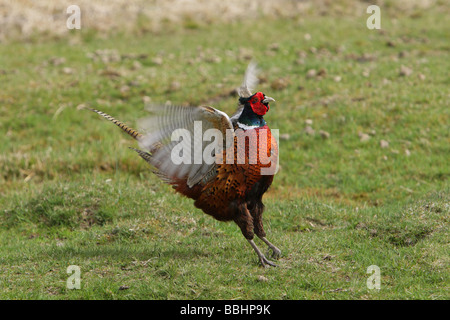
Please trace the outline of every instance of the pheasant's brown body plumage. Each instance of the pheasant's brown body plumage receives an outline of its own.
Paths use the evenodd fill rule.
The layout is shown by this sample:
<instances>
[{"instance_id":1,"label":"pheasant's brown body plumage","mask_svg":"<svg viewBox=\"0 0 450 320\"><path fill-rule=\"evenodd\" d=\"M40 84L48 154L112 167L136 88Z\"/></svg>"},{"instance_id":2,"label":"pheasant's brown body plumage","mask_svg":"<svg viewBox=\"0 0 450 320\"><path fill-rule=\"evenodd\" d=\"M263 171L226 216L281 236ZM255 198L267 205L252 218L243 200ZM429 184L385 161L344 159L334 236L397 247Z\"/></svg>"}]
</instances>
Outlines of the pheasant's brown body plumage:
<instances>
[{"instance_id":1,"label":"pheasant's brown body plumage","mask_svg":"<svg viewBox=\"0 0 450 320\"><path fill-rule=\"evenodd\" d=\"M114 123L138 141L145 151L135 149L141 157L153 166L155 174L168 183L179 193L194 200L194 205L209 215L220 221L234 221L240 228L243 234L257 253L262 265L275 265L264 256L253 241L255 234L271 248L275 257L280 256L280 250L267 240L262 221L263 206L262 197L272 183L275 172L278 153L277 143L262 116L269 110L268 102L274 100L259 92L253 95L248 88L248 78L252 76L247 70L246 79L240 89L241 105L237 112L230 118L225 114L211 107L175 107L165 106L154 109L161 114L145 123L153 133L141 134L101 111L93 110ZM172 132L182 127L189 132L194 132L192 124L199 120L204 127L217 129L220 133L234 134L230 144L224 143L223 148L214 153L215 163L191 163L172 165L169 159L176 144L167 140ZM187 145L192 146L191 141ZM157 123L158 129L154 128Z\"/></svg>"},{"instance_id":2,"label":"pheasant's brown body plumage","mask_svg":"<svg viewBox=\"0 0 450 320\"><path fill-rule=\"evenodd\" d=\"M251 148L247 144L241 158L239 158L238 151L238 138L234 137L233 151L234 159L232 164L223 163L218 165L214 179L205 184L200 183L192 187L188 187L186 179L177 179L172 184L176 191L194 200L194 205L209 215L220 221L236 221L246 239L253 239L255 231L258 236L265 237L262 221L262 214L264 206L262 202L262 197L272 183L273 179L273 174L265 175L261 175L261 168L269 168L269 165L261 163L259 152L265 152L268 156L277 156L278 152L278 147L275 139L272 139L271 132L267 125L263 127L255 129L257 145L257 148ZM266 130L267 139L259 139L259 134L261 130ZM246 205L250 215L246 214L243 208ZM224 150L222 156L224 160L228 151ZM256 163L251 164L250 158L257 159Z\"/></svg>"},{"instance_id":3,"label":"pheasant's brown body plumage","mask_svg":"<svg viewBox=\"0 0 450 320\"><path fill-rule=\"evenodd\" d=\"M270 128L266 127L255 129L258 144L256 148L249 148L248 143L245 147L244 159L239 159L238 150L238 138L234 137L233 152L234 157L232 165L225 163L217 165L216 175L213 180L204 185L200 185L197 193L192 197L195 201L194 205L218 220L224 221L235 220L238 213L234 207L239 204L248 202L253 207L254 202L261 200L262 194L268 189L271 184L273 179L273 175L261 175L261 169L267 167L267 164L262 164L258 154L254 155L249 153L260 153L260 149L265 150L266 154L270 155L277 151L276 141L272 140ZM260 130L267 130L267 142L263 138L263 143L260 143L259 134ZM252 157L256 159L256 163L250 164ZM223 151L222 158L226 158L226 150ZM183 194L185 189L176 190ZM185 194L190 197L190 193Z\"/></svg>"}]
</instances>

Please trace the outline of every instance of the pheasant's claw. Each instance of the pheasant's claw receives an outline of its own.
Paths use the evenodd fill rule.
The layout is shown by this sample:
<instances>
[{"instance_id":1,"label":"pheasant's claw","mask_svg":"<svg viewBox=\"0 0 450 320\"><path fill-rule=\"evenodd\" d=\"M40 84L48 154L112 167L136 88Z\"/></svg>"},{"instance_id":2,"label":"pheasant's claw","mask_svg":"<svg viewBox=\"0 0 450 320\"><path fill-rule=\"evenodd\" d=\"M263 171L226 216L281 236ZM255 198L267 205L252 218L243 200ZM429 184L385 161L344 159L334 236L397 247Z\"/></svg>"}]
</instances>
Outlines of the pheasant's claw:
<instances>
[{"instance_id":1,"label":"pheasant's claw","mask_svg":"<svg viewBox=\"0 0 450 320\"><path fill-rule=\"evenodd\" d=\"M272 258L277 259L281 256L281 250L274 245L264 237L260 237L260 239L266 243L271 251L272 251Z\"/></svg>"},{"instance_id":2,"label":"pheasant's claw","mask_svg":"<svg viewBox=\"0 0 450 320\"><path fill-rule=\"evenodd\" d=\"M263 267L267 267L267 265L269 265L274 267L278 266L275 263L269 260L263 255L252 239L247 239L247 240L250 244L257 254Z\"/></svg>"},{"instance_id":3,"label":"pheasant's claw","mask_svg":"<svg viewBox=\"0 0 450 320\"><path fill-rule=\"evenodd\" d=\"M279 259L281 255L281 250L274 246L272 247L269 246L269 248L272 252L272 258L277 259Z\"/></svg>"},{"instance_id":4,"label":"pheasant's claw","mask_svg":"<svg viewBox=\"0 0 450 320\"><path fill-rule=\"evenodd\" d=\"M263 267L267 267L267 265L275 267L279 266L273 262L269 260L268 260L264 255L260 257L260 261Z\"/></svg>"}]
</instances>

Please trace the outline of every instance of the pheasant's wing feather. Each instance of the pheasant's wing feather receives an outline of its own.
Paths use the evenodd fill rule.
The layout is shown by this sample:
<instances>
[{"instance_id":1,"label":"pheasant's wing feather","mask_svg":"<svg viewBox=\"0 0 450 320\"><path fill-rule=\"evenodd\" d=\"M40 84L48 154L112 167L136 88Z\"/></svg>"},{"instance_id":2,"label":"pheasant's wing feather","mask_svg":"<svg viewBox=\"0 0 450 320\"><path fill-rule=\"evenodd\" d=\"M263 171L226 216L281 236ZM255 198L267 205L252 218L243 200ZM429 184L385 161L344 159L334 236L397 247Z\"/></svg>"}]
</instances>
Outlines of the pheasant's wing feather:
<instances>
[{"instance_id":1,"label":"pheasant's wing feather","mask_svg":"<svg viewBox=\"0 0 450 320\"><path fill-rule=\"evenodd\" d=\"M251 96L253 91L257 86L259 81L258 76L259 71L256 63L252 61L248 66L245 74L244 79L241 85L238 89L238 93L240 97L242 97L247 98Z\"/></svg>"},{"instance_id":2,"label":"pheasant's wing feather","mask_svg":"<svg viewBox=\"0 0 450 320\"><path fill-rule=\"evenodd\" d=\"M248 66L245 73L243 81L241 85L237 90L240 97L247 98L253 95L252 91L253 92L257 86L259 82L258 76L259 70L256 63L252 61ZM244 107L241 103L236 111L230 118L233 125L235 125L238 119L242 113Z\"/></svg>"},{"instance_id":3,"label":"pheasant's wing feather","mask_svg":"<svg viewBox=\"0 0 450 320\"><path fill-rule=\"evenodd\" d=\"M200 182L205 183L215 176L216 160L216 155L221 154L226 147L232 143L234 136L233 127L229 117L225 113L208 106L197 107L168 105L152 105L147 108L152 114L151 116L140 120L139 125L144 133L139 142L141 147L149 152L152 156L146 161L156 168L156 173L166 181L171 182L186 180L187 185L191 187Z\"/></svg>"},{"instance_id":4,"label":"pheasant's wing feather","mask_svg":"<svg viewBox=\"0 0 450 320\"><path fill-rule=\"evenodd\" d=\"M244 108L244 105L239 105L238 109L235 112L230 118L230 120L234 127L237 124L238 120L242 113Z\"/></svg>"}]
</instances>

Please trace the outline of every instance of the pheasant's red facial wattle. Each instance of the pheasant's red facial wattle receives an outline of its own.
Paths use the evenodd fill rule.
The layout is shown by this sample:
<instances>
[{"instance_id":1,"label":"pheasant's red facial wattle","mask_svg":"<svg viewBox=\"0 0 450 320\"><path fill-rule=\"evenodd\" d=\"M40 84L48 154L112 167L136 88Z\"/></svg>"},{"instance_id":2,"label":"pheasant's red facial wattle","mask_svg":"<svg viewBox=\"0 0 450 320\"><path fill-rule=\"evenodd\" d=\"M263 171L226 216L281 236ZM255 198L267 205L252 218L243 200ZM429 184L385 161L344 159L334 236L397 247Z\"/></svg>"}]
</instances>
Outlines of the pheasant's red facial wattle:
<instances>
[{"instance_id":1,"label":"pheasant's red facial wattle","mask_svg":"<svg viewBox=\"0 0 450 320\"><path fill-rule=\"evenodd\" d=\"M252 96L254 97L251 97L249 102L252 109L256 114L262 116L266 114L270 107L269 107L268 103L263 103L264 98L265 100L265 95L261 92L257 92L257 93Z\"/></svg>"}]
</instances>

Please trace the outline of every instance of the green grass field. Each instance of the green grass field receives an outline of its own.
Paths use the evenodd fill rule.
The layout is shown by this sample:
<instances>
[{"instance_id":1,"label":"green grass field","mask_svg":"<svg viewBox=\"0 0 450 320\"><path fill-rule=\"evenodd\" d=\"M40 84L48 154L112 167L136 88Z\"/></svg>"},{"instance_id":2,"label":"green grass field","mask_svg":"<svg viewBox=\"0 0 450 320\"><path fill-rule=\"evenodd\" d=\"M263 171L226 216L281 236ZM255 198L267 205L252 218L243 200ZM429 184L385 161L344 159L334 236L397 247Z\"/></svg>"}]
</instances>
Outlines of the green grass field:
<instances>
[{"instance_id":1,"label":"green grass field","mask_svg":"<svg viewBox=\"0 0 450 320\"><path fill-rule=\"evenodd\" d=\"M62 37L41 35L24 40L10 40L0 45L0 299L449 299L449 74L448 10L442 5L411 13L395 12L382 8L382 30L366 29L367 15L304 16L298 19L268 18L244 22L204 25L191 21L153 33L140 32L103 34L82 28ZM238 103L232 89L239 86L250 59L257 61L262 72L259 90L276 99L265 118L271 128L280 130L280 170L264 199L266 207L264 219L269 239L283 251L277 268L261 268L253 251L235 224L218 222L194 208L192 201L178 195L151 173L145 162L127 147L137 145L112 124L94 114L76 107L83 105L98 108L133 126L145 115L145 101L210 105L231 114ZM81 289L67 289L69 265L80 266ZM367 288L368 266L379 266L381 278L380 290Z\"/></svg>"}]
</instances>

